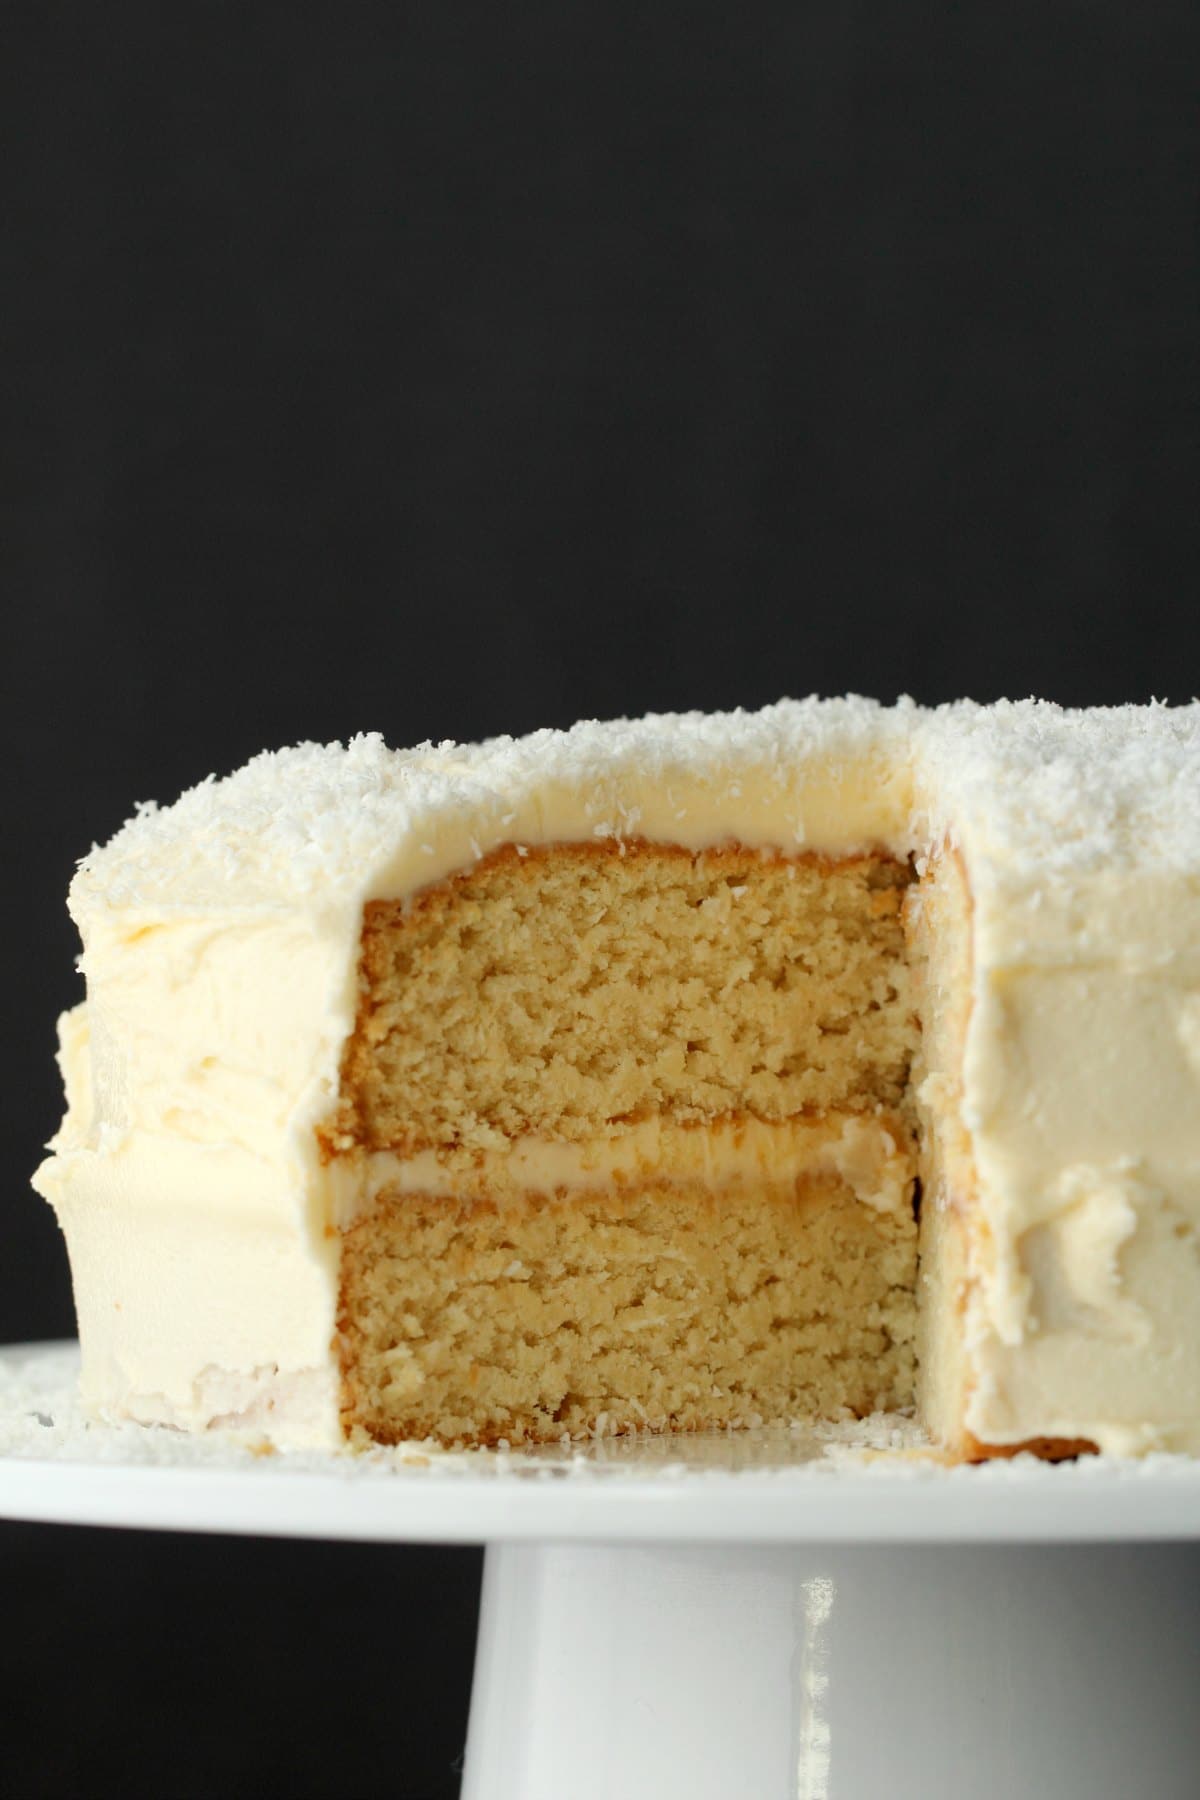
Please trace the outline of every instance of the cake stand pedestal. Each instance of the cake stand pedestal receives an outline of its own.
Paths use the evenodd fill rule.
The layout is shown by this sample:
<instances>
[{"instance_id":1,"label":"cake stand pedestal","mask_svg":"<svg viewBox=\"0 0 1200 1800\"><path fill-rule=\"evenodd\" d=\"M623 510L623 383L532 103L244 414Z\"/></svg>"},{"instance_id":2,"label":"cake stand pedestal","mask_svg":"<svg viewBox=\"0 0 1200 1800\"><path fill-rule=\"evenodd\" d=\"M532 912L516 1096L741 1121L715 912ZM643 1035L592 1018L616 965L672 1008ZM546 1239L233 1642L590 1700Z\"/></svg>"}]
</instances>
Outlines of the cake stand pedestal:
<instances>
[{"instance_id":1,"label":"cake stand pedestal","mask_svg":"<svg viewBox=\"0 0 1200 1800\"><path fill-rule=\"evenodd\" d=\"M861 1458L786 1432L593 1446L585 1453L261 1457L229 1443L159 1431L89 1426L77 1410L73 1345L0 1350L0 1517L149 1528L408 1543L488 1544L463 1800L1040 1800L1193 1800L1200 1788L1200 1462L1160 1458L1133 1465L1008 1463L948 1471L918 1457Z\"/></svg>"},{"instance_id":2,"label":"cake stand pedestal","mask_svg":"<svg viewBox=\"0 0 1200 1800\"><path fill-rule=\"evenodd\" d=\"M1029 1800L1108 1800L1140 1794L1183 1799L1199 1792L1200 1725L1196 1697L1200 1668L1200 1555L1164 1547L582 1546L494 1546L488 1548L463 1800Z\"/></svg>"}]
</instances>

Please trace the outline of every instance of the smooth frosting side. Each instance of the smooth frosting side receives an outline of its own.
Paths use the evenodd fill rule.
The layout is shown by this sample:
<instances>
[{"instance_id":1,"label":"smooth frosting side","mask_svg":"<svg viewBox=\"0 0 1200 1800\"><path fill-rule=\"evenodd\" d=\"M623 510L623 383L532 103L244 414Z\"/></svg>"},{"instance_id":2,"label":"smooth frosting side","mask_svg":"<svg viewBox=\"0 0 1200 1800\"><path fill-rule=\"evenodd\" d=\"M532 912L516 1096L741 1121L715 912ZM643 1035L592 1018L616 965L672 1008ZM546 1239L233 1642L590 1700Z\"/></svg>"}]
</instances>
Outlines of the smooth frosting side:
<instances>
[{"instance_id":1,"label":"smooth frosting side","mask_svg":"<svg viewBox=\"0 0 1200 1800\"><path fill-rule=\"evenodd\" d=\"M184 1428L239 1427L291 1444L325 1448L338 1442L337 1379L331 1352L335 1324L336 1242L316 1220L315 1158L290 1120L273 1142L259 1120L246 1133L216 1125L210 1106L190 1103L183 1080L180 1109L137 1106L135 1090L123 1082L115 1085L116 1115L96 1110L87 1008L79 1006L60 1021L60 1059L68 1101L67 1116L35 1183L54 1205L68 1243L81 1339L83 1399L98 1414Z\"/></svg>"},{"instance_id":2,"label":"smooth frosting side","mask_svg":"<svg viewBox=\"0 0 1200 1800\"><path fill-rule=\"evenodd\" d=\"M196 1424L228 1416L212 1367L234 1371L245 1406L278 1404L277 1434L291 1442L288 1407L320 1411L334 1429L331 1366L337 1249L330 1230L346 1199L316 1154L314 1130L334 1105L341 1049L352 1026L361 907L367 899L403 898L500 846L627 836L700 848L732 839L785 852L958 848L972 893L973 994L961 1087L984 1221L974 1253L966 1327L973 1377L968 1426L981 1440L1005 1443L1040 1435L1090 1437L1109 1449L1200 1447L1200 783L1200 706L1069 713L1039 702L937 709L809 699L747 714L650 718L488 743L391 752L377 738L263 755L228 779L203 783L165 811L147 807L105 847L84 858L70 896L83 941L89 1003L63 1031L69 1111L37 1183L58 1208L72 1253L91 1398ZM167 1312L151 1297L162 1259L180 1274ZM257 1337L241 1317L247 1307L270 1325ZM124 1291L120 1314L103 1299Z\"/></svg>"},{"instance_id":3,"label":"smooth frosting side","mask_svg":"<svg viewBox=\"0 0 1200 1800\"><path fill-rule=\"evenodd\" d=\"M1058 894L1049 886L1022 919L985 887L976 907L972 1009L963 1066L963 1120L971 1140L985 1231L976 1234L967 1340L976 1371L967 1423L980 1440L1005 1443L1036 1435L1090 1438L1105 1449L1200 1448L1200 1094L1193 1028L1200 991L1200 896L1193 877L1106 867Z\"/></svg>"},{"instance_id":4,"label":"smooth frosting side","mask_svg":"<svg viewBox=\"0 0 1200 1800\"><path fill-rule=\"evenodd\" d=\"M1191 1033L1200 997L1200 708L1126 708L1073 714L1035 704L978 708L965 703L927 719L917 785L930 842L950 841L961 853L971 892L971 1005L961 1077L962 1113L975 1169L980 1211L971 1231L971 1280L964 1328L971 1372L966 1424L981 1442L1017 1443L1033 1437L1085 1438L1116 1454L1158 1448L1200 1451L1200 1070Z\"/></svg>"}]
</instances>

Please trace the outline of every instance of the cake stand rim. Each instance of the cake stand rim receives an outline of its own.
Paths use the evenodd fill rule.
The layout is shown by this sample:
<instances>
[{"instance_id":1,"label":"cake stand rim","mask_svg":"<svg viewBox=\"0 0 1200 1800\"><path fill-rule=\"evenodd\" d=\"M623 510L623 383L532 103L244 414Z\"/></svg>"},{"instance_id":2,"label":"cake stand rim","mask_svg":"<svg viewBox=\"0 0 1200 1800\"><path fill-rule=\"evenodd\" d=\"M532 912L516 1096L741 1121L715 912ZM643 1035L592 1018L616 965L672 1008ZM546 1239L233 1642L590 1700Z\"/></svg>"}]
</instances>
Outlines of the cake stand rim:
<instances>
[{"instance_id":1,"label":"cake stand rim","mask_svg":"<svg viewBox=\"0 0 1200 1800\"><path fill-rule=\"evenodd\" d=\"M1161 1468L1135 1462L1017 1467L1008 1463L953 1469L876 1459L863 1467L808 1465L734 1469L541 1466L515 1469L498 1460L476 1471L461 1464L387 1467L338 1454L253 1456L244 1446L217 1447L208 1441L132 1427L141 1461L120 1454L126 1439L100 1425L77 1435L87 1455L59 1442L53 1455L36 1454L38 1406L75 1405L72 1341L0 1346L0 1519L144 1529L420 1544L477 1544L510 1542L795 1545L827 1543L877 1545L1143 1542L1200 1539L1200 1458L1159 1459Z\"/></svg>"}]
</instances>

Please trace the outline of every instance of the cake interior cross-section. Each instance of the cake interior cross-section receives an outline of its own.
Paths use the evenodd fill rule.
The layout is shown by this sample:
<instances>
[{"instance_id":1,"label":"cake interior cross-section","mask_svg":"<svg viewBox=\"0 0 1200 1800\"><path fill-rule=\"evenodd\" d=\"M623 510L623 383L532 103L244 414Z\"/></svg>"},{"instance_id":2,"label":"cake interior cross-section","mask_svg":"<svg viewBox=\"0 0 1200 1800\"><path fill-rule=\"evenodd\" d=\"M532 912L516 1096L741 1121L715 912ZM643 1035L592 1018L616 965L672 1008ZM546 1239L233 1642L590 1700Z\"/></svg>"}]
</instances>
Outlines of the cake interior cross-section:
<instances>
[{"instance_id":1,"label":"cake interior cross-section","mask_svg":"<svg viewBox=\"0 0 1200 1800\"><path fill-rule=\"evenodd\" d=\"M374 1202L343 1242L340 1323L348 1420L375 1437L544 1438L608 1427L695 1428L893 1408L913 1400L916 1236L907 1080L916 1034L903 948L904 864L876 856L835 864L723 848L708 853L613 843L497 854L412 905L376 903L366 910L360 1013L345 1061L341 1153L369 1159Z\"/></svg>"}]
</instances>

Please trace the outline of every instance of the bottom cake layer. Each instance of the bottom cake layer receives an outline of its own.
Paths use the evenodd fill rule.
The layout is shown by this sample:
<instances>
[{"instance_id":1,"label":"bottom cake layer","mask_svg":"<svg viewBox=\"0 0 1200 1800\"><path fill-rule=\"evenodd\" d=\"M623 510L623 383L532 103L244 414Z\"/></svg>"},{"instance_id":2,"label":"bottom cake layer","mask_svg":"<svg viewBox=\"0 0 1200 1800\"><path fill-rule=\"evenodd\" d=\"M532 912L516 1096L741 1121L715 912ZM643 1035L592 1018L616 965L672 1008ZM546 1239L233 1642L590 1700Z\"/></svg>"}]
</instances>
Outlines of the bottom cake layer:
<instances>
[{"instance_id":1,"label":"bottom cake layer","mask_svg":"<svg viewBox=\"0 0 1200 1800\"><path fill-rule=\"evenodd\" d=\"M883 1210L863 1202L843 1179L823 1171L780 1183L664 1181L487 1200L387 1193L343 1235L339 1334L346 1434L387 1443L428 1436L449 1443L535 1442L642 1428L684 1430L853 1415L911 1404L914 1381L916 1234L911 1206Z\"/></svg>"}]
</instances>

